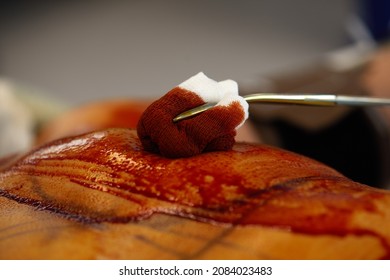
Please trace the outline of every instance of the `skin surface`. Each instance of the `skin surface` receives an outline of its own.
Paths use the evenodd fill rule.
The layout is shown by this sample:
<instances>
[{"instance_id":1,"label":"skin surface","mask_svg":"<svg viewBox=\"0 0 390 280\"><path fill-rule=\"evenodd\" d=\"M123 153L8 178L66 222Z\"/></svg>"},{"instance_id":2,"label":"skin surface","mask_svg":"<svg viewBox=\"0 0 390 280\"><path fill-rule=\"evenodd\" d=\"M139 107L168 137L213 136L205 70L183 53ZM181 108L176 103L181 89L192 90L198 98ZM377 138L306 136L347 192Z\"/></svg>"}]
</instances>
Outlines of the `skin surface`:
<instances>
[{"instance_id":1,"label":"skin surface","mask_svg":"<svg viewBox=\"0 0 390 280\"><path fill-rule=\"evenodd\" d=\"M5 259L388 259L390 255L390 193L353 182L327 166L299 155L279 149L262 145L237 143L231 151L205 153L186 159L169 159L144 151L134 129L114 128L61 139L47 143L21 158L3 160L0 176L0 258Z\"/></svg>"},{"instance_id":2,"label":"skin surface","mask_svg":"<svg viewBox=\"0 0 390 280\"><path fill-rule=\"evenodd\" d=\"M136 128L139 119L144 111L149 105L151 101L137 101L125 99L116 99L112 100L106 100L87 104L77 107L62 114L43 126L39 133L35 142L37 146L41 145L50 141L70 136L74 136L93 131L98 130L115 127L128 128Z\"/></svg>"}]
</instances>

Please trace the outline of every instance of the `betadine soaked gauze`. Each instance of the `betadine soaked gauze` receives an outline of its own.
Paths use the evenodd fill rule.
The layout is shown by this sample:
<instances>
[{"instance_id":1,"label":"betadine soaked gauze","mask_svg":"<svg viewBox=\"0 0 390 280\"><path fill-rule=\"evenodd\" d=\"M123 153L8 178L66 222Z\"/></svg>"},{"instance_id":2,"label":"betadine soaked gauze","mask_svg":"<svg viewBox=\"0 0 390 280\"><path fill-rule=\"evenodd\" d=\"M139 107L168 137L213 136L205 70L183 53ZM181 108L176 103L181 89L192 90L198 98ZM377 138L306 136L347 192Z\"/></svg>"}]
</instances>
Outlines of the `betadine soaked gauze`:
<instances>
[{"instance_id":1,"label":"betadine soaked gauze","mask_svg":"<svg viewBox=\"0 0 390 280\"><path fill-rule=\"evenodd\" d=\"M238 86L236 82L232 80L227 80L219 82L207 77L204 73L200 72L177 86L171 90L165 95L150 105L143 114L137 126L137 132L140 139L145 150L150 152L157 153L170 158L190 157L205 152L230 150L235 142L236 129L242 125L248 117L248 103L238 93ZM174 123L173 118L185 111L209 102L217 102L216 106L196 116Z\"/></svg>"}]
</instances>

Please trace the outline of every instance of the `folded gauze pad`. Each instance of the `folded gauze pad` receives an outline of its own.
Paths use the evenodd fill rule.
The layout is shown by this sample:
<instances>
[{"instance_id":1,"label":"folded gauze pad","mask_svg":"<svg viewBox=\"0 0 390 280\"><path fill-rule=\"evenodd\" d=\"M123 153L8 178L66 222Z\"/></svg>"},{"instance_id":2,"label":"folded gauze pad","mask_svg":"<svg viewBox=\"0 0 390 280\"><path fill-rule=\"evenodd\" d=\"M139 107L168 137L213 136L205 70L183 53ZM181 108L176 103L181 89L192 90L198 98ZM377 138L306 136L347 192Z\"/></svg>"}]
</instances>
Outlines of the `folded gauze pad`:
<instances>
[{"instance_id":1,"label":"folded gauze pad","mask_svg":"<svg viewBox=\"0 0 390 280\"><path fill-rule=\"evenodd\" d=\"M238 95L238 86L235 81L229 80L218 82L211 79L201 72L180 84L165 95L150 105L143 114L137 126L137 132L140 139L145 150L171 158L188 157L204 152L230 150L235 142L236 129L244 123L248 116L248 104L242 97ZM208 102L213 102L218 104L216 106L196 116L174 123L173 118L185 111L201 105Z\"/></svg>"}]
</instances>

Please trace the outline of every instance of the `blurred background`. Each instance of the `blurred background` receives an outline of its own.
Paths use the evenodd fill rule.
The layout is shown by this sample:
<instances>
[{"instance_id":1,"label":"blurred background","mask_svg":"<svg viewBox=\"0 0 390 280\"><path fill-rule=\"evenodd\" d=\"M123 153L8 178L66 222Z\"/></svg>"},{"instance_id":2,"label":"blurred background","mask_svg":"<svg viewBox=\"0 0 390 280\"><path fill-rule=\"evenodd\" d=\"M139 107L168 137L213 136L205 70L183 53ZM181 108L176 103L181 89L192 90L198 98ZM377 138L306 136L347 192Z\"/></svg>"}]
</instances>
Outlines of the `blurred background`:
<instances>
[{"instance_id":1,"label":"blurred background","mask_svg":"<svg viewBox=\"0 0 390 280\"><path fill-rule=\"evenodd\" d=\"M262 91L289 92L328 92L355 95L368 94L359 82L361 69L389 36L390 1L382 0L365 1L361 0L297 0L293 1L271 0L208 0L186 1L181 0L48 1L32 1L10 1L0 4L0 77L4 83L0 87L0 118L4 135L17 135L6 140L16 149L28 147L32 139L17 144L29 128L42 124L66 109L103 99L124 98L153 100L196 73L202 71L215 80L231 78L237 81L243 94ZM388 161L387 124L377 111L338 109L293 110L277 107L262 107L252 112L253 122L263 142L281 146L315 158L333 166L347 175L365 183L382 187L388 184ZM365 150L369 150L359 162L353 155ZM5 153L13 150L2 139ZM7 125L6 118L14 118L16 125ZM8 112L19 100L21 104L14 106L17 113ZM14 92L15 100L3 92ZM361 137L362 132L373 137ZM357 167L350 163L358 161Z\"/></svg>"},{"instance_id":2,"label":"blurred background","mask_svg":"<svg viewBox=\"0 0 390 280\"><path fill-rule=\"evenodd\" d=\"M345 27L358 8L355 0L335 0L323 1L301 0L290 1L274 0L257 1L213 0L182 1L178 0L86 1L39 1L10 1L1 10L0 41L0 74L39 88L67 104L76 104L109 96L158 97L175 85L200 71L217 80L233 77L243 88L258 88L263 76L301 66L323 54L351 43L351 37Z\"/></svg>"}]
</instances>

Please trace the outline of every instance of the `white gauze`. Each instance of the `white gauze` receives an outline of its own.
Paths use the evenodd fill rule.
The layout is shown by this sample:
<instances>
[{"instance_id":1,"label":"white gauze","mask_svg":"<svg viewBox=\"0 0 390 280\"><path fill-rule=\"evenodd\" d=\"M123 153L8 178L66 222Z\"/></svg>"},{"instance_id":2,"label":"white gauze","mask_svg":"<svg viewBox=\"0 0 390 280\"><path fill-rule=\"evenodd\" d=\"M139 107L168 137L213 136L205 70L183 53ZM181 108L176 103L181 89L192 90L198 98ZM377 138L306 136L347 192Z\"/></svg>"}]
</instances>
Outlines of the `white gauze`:
<instances>
[{"instance_id":1,"label":"white gauze","mask_svg":"<svg viewBox=\"0 0 390 280\"><path fill-rule=\"evenodd\" d=\"M180 84L179 87L188 91L192 92L197 95L206 103L217 103L216 106L221 106L228 107L233 102L237 102L240 106L244 114L244 118L240 124L236 128L238 128L245 122L249 115L248 110L249 107L247 101L243 97L239 95L238 86L237 82L230 80L231 79L218 82L208 77L202 72L200 72Z\"/></svg>"}]
</instances>

